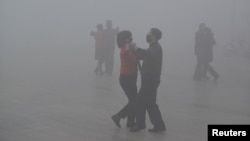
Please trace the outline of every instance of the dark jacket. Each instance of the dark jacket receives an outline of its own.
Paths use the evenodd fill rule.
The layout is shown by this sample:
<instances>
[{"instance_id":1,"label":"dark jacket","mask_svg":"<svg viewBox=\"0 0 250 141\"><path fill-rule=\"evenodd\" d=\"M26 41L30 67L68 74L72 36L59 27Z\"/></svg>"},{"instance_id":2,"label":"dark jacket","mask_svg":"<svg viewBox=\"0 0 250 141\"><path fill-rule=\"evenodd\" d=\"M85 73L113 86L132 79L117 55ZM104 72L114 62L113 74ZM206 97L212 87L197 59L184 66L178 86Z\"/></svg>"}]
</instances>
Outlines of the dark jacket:
<instances>
[{"instance_id":1,"label":"dark jacket","mask_svg":"<svg viewBox=\"0 0 250 141\"><path fill-rule=\"evenodd\" d=\"M115 50L116 36L119 31L120 30L116 29L110 28L112 29L105 29L104 32L105 39L104 37L105 41L105 47L107 51L107 53L112 54L113 54Z\"/></svg>"},{"instance_id":2,"label":"dark jacket","mask_svg":"<svg viewBox=\"0 0 250 141\"><path fill-rule=\"evenodd\" d=\"M160 80L161 73L162 67L162 55L163 57L161 45L157 42L156 42L152 44L151 44L149 48L147 49L143 49L139 48L136 50L137 56L137 57L139 60L143 60L142 68L141 71L141 75L142 79L159 80Z\"/></svg>"},{"instance_id":3,"label":"dark jacket","mask_svg":"<svg viewBox=\"0 0 250 141\"><path fill-rule=\"evenodd\" d=\"M207 33L204 33L200 31L197 31L195 35L195 53L197 56L199 60L207 62L211 62L213 59L213 46L214 46L216 42L215 41L212 33L208 31Z\"/></svg>"}]
</instances>

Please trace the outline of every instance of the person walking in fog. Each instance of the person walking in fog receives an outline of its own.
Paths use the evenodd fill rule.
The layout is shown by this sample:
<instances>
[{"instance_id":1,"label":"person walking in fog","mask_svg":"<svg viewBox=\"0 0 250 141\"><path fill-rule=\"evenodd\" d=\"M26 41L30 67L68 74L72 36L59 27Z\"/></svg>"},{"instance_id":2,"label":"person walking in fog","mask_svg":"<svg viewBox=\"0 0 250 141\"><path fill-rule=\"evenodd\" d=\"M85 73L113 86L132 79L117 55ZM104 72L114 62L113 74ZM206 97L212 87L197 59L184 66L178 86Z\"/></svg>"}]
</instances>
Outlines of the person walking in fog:
<instances>
[{"instance_id":1,"label":"person walking in fog","mask_svg":"<svg viewBox=\"0 0 250 141\"><path fill-rule=\"evenodd\" d=\"M98 62L96 67L94 71L96 74L97 75L101 75L103 74L102 65L104 62L105 57L105 53L104 53L105 51L104 44L105 46L104 35L103 25L101 24L99 24L95 27L97 27L97 31L96 32L92 31L91 30L90 35L94 37L95 41L95 58Z\"/></svg>"},{"instance_id":2,"label":"person walking in fog","mask_svg":"<svg viewBox=\"0 0 250 141\"><path fill-rule=\"evenodd\" d=\"M118 26L116 29L112 28L112 22L111 20L107 20L106 22L105 37L105 44L106 52L105 57L106 55L105 62L105 74L110 75L112 75L113 71L114 60L115 44L116 36L119 31L119 30Z\"/></svg>"},{"instance_id":3,"label":"person walking in fog","mask_svg":"<svg viewBox=\"0 0 250 141\"><path fill-rule=\"evenodd\" d=\"M132 49L135 50L137 57L139 60L143 60L143 62L141 70L141 87L138 94L136 101L136 125L129 130L132 132L136 132L146 128L145 119L146 115L146 111L148 112L150 120L152 123L154 127L153 128L148 130L150 132L161 132L166 130L164 121L163 120L158 106L156 102L157 96L157 89L160 83L160 79L162 67L162 57L163 55L161 46L158 41L162 38L162 33L159 29L155 28L151 28L149 32L146 37L148 37L146 39L149 44L149 48L145 49L139 48L134 45L131 46Z\"/></svg>"},{"instance_id":4,"label":"person walking in fog","mask_svg":"<svg viewBox=\"0 0 250 141\"><path fill-rule=\"evenodd\" d=\"M201 23L199 26L199 30L196 32L195 37L195 54L197 58L197 62L194 74L194 80L205 80L209 78L207 75L207 71L208 72L214 77L214 80L217 80L219 76L219 74L214 70L210 64L213 60L213 47L216 43L213 36L213 33L212 33L210 28L206 27L205 23Z\"/></svg>"},{"instance_id":5,"label":"person walking in fog","mask_svg":"<svg viewBox=\"0 0 250 141\"><path fill-rule=\"evenodd\" d=\"M112 116L112 119L117 126L120 127L120 120L126 118L127 118L127 127L129 128L134 126L135 124L135 102L137 94L137 88L136 84L137 80L137 59L134 52L131 50L129 50L129 44L132 43L132 35L130 31L125 30L120 32L119 32L117 36L117 44L119 49L120 47L120 59L121 63L120 68L120 76L119 81L122 88L128 99L128 104L124 107L116 114Z\"/></svg>"}]
</instances>

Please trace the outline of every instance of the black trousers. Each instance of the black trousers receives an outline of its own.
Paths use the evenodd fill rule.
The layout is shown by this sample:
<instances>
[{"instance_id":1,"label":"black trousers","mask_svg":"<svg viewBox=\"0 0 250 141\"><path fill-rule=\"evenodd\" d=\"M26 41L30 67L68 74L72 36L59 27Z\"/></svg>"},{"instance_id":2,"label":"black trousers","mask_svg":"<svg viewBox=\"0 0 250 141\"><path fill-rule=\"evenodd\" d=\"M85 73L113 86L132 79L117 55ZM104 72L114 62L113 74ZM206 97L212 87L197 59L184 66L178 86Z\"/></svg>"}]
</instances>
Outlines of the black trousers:
<instances>
[{"instance_id":1,"label":"black trousers","mask_svg":"<svg viewBox=\"0 0 250 141\"><path fill-rule=\"evenodd\" d=\"M109 75L112 75L113 71L114 61L114 54L110 54L112 53L108 54L104 62L105 66L105 73Z\"/></svg>"},{"instance_id":2,"label":"black trousers","mask_svg":"<svg viewBox=\"0 0 250 141\"><path fill-rule=\"evenodd\" d=\"M205 63L204 64L204 74L206 75L208 71L214 78L218 77L218 74L213 68L210 64L209 62Z\"/></svg>"},{"instance_id":3,"label":"black trousers","mask_svg":"<svg viewBox=\"0 0 250 141\"><path fill-rule=\"evenodd\" d=\"M214 70L212 66L211 66L209 61L204 61L197 59L197 62L194 74L194 79L197 80L202 79L202 77L205 77L208 71L214 78L218 77L218 73Z\"/></svg>"},{"instance_id":4,"label":"black trousers","mask_svg":"<svg viewBox=\"0 0 250 141\"><path fill-rule=\"evenodd\" d=\"M146 126L145 122L146 116L146 111L148 112L151 123L153 124L155 128L165 128L165 124L162 118L161 113L157 104L156 103L157 89L160 83L160 81L154 80L149 80L145 79L144 81L142 78L141 86L136 101L136 123L139 128L145 128Z\"/></svg>"},{"instance_id":5,"label":"black trousers","mask_svg":"<svg viewBox=\"0 0 250 141\"><path fill-rule=\"evenodd\" d=\"M137 93L137 84L136 86L137 78L137 74L129 75L120 74L120 76L119 80L120 84L128 99L128 103L119 111L117 115L123 118L126 118L127 116L127 124L128 126L136 124L135 123L135 105Z\"/></svg>"}]
</instances>

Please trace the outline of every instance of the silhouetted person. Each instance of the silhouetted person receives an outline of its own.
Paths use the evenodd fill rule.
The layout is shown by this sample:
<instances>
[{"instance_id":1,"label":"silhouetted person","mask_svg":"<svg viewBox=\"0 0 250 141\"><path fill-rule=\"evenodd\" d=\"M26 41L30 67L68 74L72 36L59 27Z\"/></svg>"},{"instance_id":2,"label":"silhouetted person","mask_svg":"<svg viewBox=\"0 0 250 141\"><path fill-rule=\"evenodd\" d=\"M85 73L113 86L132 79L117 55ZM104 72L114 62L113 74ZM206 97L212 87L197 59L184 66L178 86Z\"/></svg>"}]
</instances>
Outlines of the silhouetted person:
<instances>
[{"instance_id":1,"label":"silhouetted person","mask_svg":"<svg viewBox=\"0 0 250 141\"><path fill-rule=\"evenodd\" d=\"M136 101L136 126L135 126L129 130L132 132L136 132L138 131L146 128L145 118L146 114L146 110L148 112L150 120L154 127L153 129L149 129L149 132L158 132L165 131L165 124L162 118L161 113L157 104L156 105L157 89L160 83L160 79L162 67L162 57L163 55L161 46L158 41L162 38L162 33L159 29L155 28L151 28L148 34L146 39L149 44L149 48L148 49L144 49L136 47L137 46L132 47L136 52L137 57L139 60L143 60L143 62L141 70L141 87L138 94Z\"/></svg>"},{"instance_id":2,"label":"silhouetted person","mask_svg":"<svg viewBox=\"0 0 250 141\"><path fill-rule=\"evenodd\" d=\"M102 65L104 63L105 57L105 46L104 33L103 26L102 24L98 24L97 26L97 30L96 32L92 31L91 30L90 35L94 37L95 41L95 58L98 62L96 67L94 71L96 74L97 75L101 75L103 74Z\"/></svg>"},{"instance_id":3,"label":"silhouetted person","mask_svg":"<svg viewBox=\"0 0 250 141\"><path fill-rule=\"evenodd\" d=\"M120 63L121 61L120 70L120 76L119 80L120 84L128 99L128 104L121 109L118 113L112 116L112 118L115 123L119 128L120 126L120 119L128 117L127 118L127 127L129 128L134 126L135 124L135 102L137 94L137 84L136 86L137 78L137 59L134 52L131 50L129 50L129 45L132 41L132 35L130 31L125 30L118 33L117 38L117 44L119 49L120 47Z\"/></svg>"},{"instance_id":4,"label":"silhouetted person","mask_svg":"<svg viewBox=\"0 0 250 141\"><path fill-rule=\"evenodd\" d=\"M214 77L214 80L217 80L219 76L219 74L214 70L210 64L213 60L213 47L216 43L213 36L213 33L212 33L210 28L206 27L207 26L203 23L199 25L199 30L196 32L195 37L195 54L197 58L197 63L194 74L194 80L205 80L209 78L207 75L207 71L208 72Z\"/></svg>"},{"instance_id":5,"label":"silhouetted person","mask_svg":"<svg viewBox=\"0 0 250 141\"><path fill-rule=\"evenodd\" d=\"M116 36L119 31L119 28L114 29L113 27L112 29L112 22L111 20L107 20L106 22L105 37L105 43L106 53L105 57L106 55L105 62L105 69L106 67L105 73L109 75L112 75L113 71L114 58L115 46Z\"/></svg>"}]
</instances>

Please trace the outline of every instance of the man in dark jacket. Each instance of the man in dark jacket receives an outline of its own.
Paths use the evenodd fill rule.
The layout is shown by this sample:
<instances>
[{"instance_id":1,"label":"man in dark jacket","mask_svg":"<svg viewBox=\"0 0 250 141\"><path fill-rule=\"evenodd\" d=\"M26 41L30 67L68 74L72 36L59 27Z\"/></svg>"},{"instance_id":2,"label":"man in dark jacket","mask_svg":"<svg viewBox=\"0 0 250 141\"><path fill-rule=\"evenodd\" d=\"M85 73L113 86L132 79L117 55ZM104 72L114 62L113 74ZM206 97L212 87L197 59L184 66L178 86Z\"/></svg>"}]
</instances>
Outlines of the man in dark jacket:
<instances>
[{"instance_id":1,"label":"man in dark jacket","mask_svg":"<svg viewBox=\"0 0 250 141\"><path fill-rule=\"evenodd\" d=\"M118 26L116 29L112 27L112 22L111 20L107 20L106 23L106 29L104 30L105 36L105 47L106 49L105 54L106 58L104 60L105 67L106 71L105 69L105 74L109 75L111 76L113 72L114 58L115 46L116 36L119 31L119 30Z\"/></svg>"},{"instance_id":2,"label":"man in dark jacket","mask_svg":"<svg viewBox=\"0 0 250 141\"><path fill-rule=\"evenodd\" d=\"M162 67L162 50L161 46L158 41L159 40L161 39L162 34L160 30L156 28L151 28L151 29L148 34L146 39L149 44L149 48L147 49L143 49L135 47L134 48L135 51L139 60L143 60L143 62L141 70L141 88L140 88L138 96L136 100L136 126L135 126L129 130L132 132L136 132L140 130L145 129L146 127L145 120L146 112L147 110L151 121L154 126L154 128L153 129L149 129L149 132L158 132L165 131L165 124L162 118L161 113L157 104L156 103L157 89L160 83L160 79Z\"/></svg>"},{"instance_id":3,"label":"man in dark jacket","mask_svg":"<svg viewBox=\"0 0 250 141\"><path fill-rule=\"evenodd\" d=\"M201 80L208 79L207 72L209 72L214 78L214 80L217 80L219 76L218 74L212 67L209 63L213 61L213 47L215 44L216 43L213 36L213 33L212 33L210 28L206 27L207 26L203 23L199 25L199 30L196 32L195 37L195 54L197 57L197 63L194 74L194 80Z\"/></svg>"}]
</instances>

